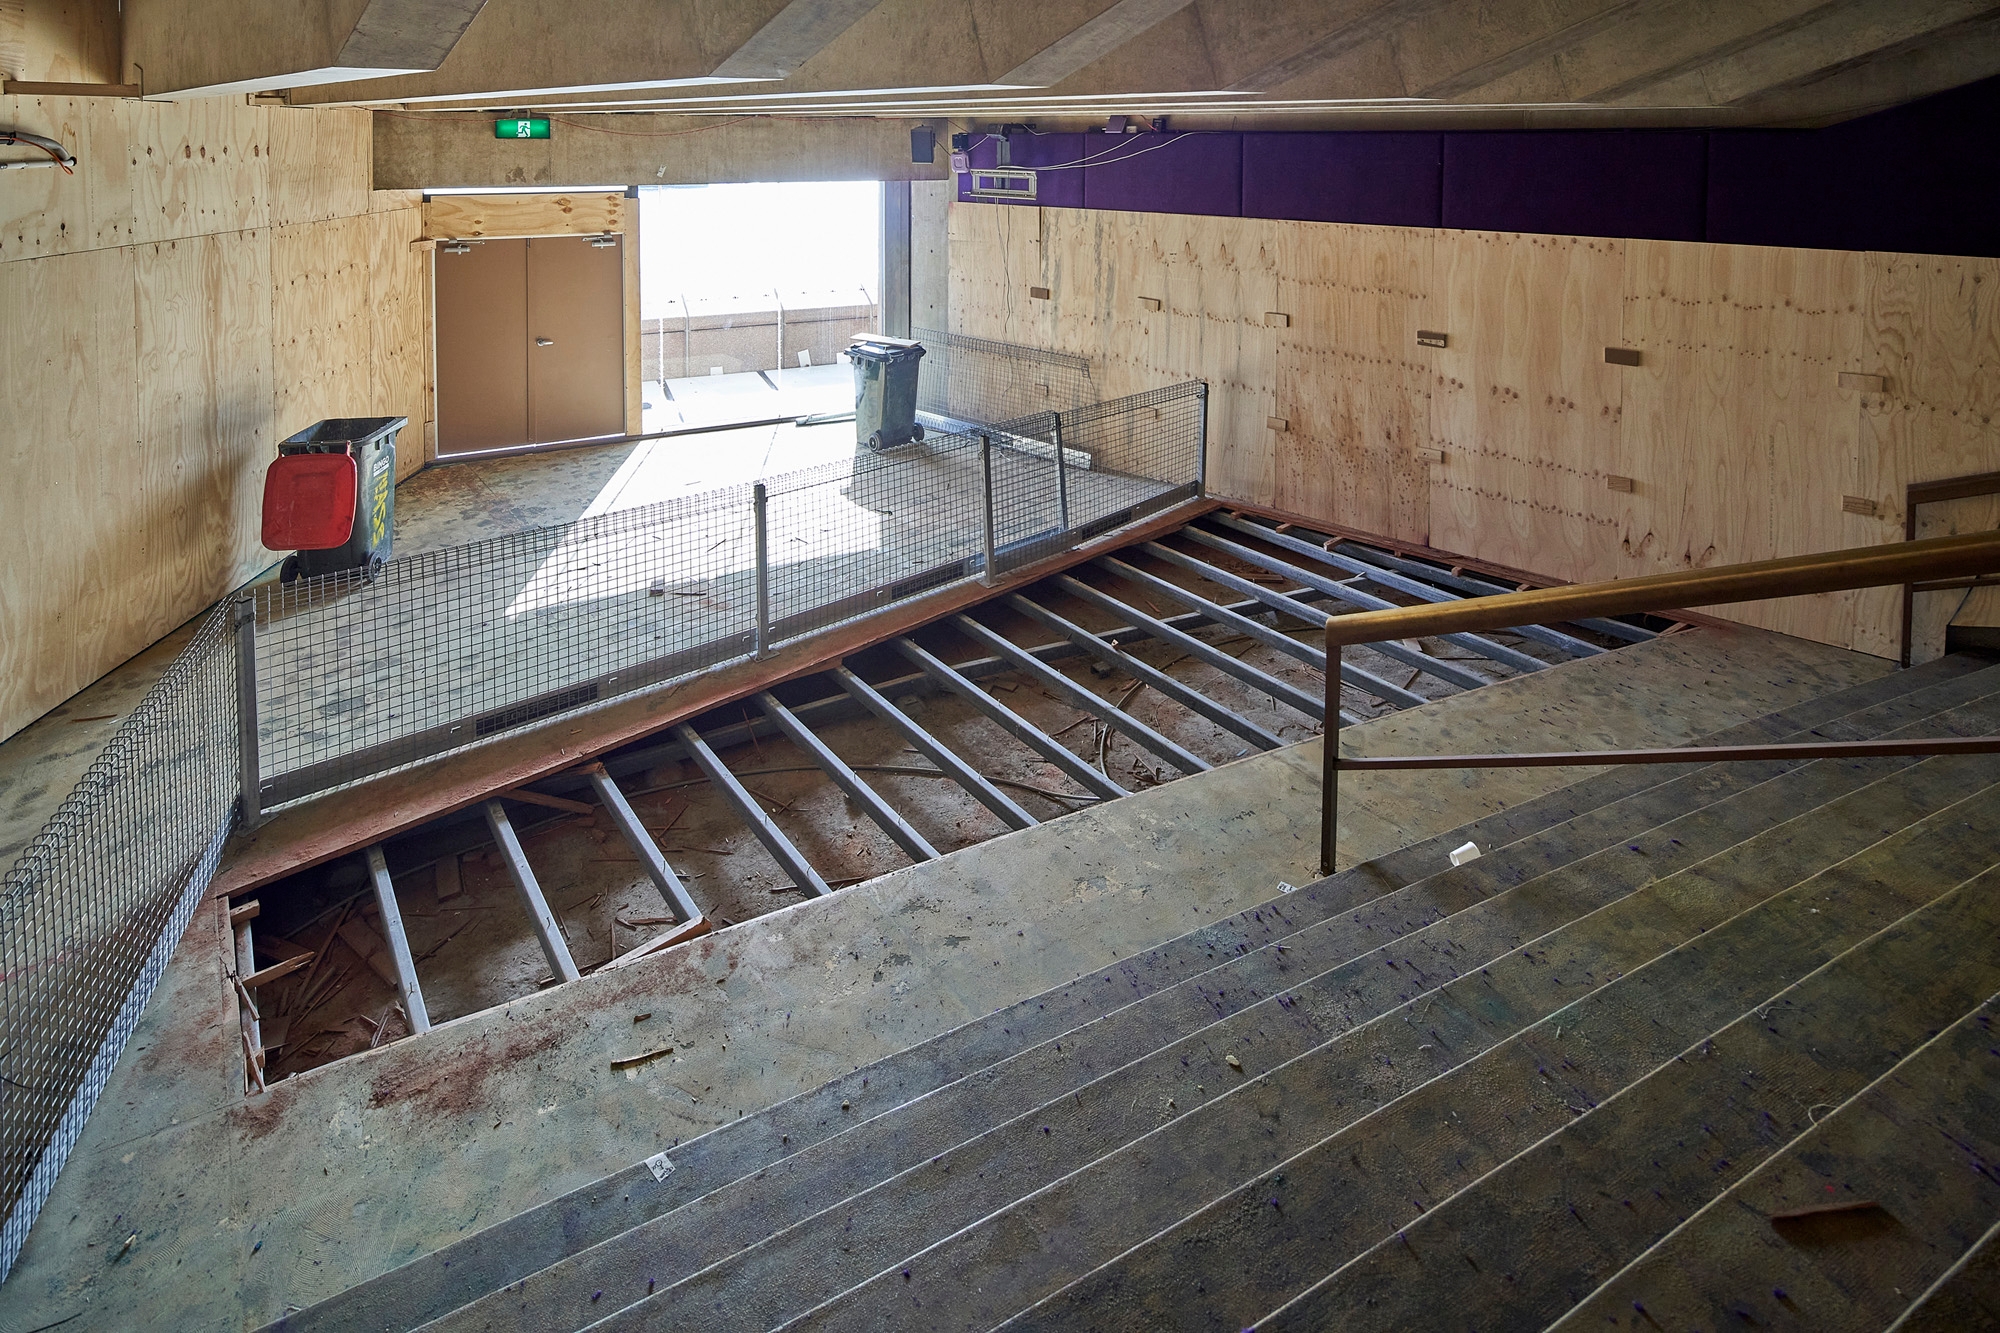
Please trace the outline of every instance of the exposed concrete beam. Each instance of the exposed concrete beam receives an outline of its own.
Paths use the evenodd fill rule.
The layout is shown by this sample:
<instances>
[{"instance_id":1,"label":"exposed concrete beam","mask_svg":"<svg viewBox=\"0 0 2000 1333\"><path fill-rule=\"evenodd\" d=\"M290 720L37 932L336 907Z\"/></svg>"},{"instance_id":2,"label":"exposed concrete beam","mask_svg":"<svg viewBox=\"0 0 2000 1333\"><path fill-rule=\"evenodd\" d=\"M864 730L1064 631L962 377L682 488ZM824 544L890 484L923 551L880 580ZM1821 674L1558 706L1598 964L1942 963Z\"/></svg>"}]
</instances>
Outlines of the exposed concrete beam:
<instances>
[{"instance_id":1,"label":"exposed concrete beam","mask_svg":"<svg viewBox=\"0 0 2000 1333\"><path fill-rule=\"evenodd\" d=\"M266 0L132 0L124 12L124 62L148 97L188 97L293 88L435 69L449 55L487 0L313 0L309 4L273 5Z\"/></svg>"},{"instance_id":2,"label":"exposed concrete beam","mask_svg":"<svg viewBox=\"0 0 2000 1333\"><path fill-rule=\"evenodd\" d=\"M1896 51L1878 53L1869 59L1814 76L1792 87L1775 89L1744 100L1729 108L1750 123L1782 127L1816 127L1885 109L2000 74L2000 14L1972 20L1935 32Z\"/></svg>"},{"instance_id":3,"label":"exposed concrete beam","mask_svg":"<svg viewBox=\"0 0 2000 1333\"><path fill-rule=\"evenodd\" d=\"M1272 90L1315 74L1348 53L1380 39L1419 18L1452 6L1452 0L1412 0L1408 4L1391 0L1378 0L1352 19L1332 29L1314 41L1235 79L1228 87L1237 90Z\"/></svg>"},{"instance_id":4,"label":"exposed concrete beam","mask_svg":"<svg viewBox=\"0 0 2000 1333\"><path fill-rule=\"evenodd\" d=\"M1451 98L1550 57L1598 34L1612 29L1643 6L1643 0L1620 0L1582 18L1561 25L1522 45L1438 79L1417 91L1419 96L1434 98Z\"/></svg>"},{"instance_id":5,"label":"exposed concrete beam","mask_svg":"<svg viewBox=\"0 0 2000 1333\"><path fill-rule=\"evenodd\" d=\"M436 69L450 53L488 0L371 0L335 59L338 66L351 69L398 69L426 71Z\"/></svg>"},{"instance_id":6,"label":"exposed concrete beam","mask_svg":"<svg viewBox=\"0 0 2000 1333\"><path fill-rule=\"evenodd\" d=\"M846 30L877 7L881 0L793 0L740 48L713 71L719 79L785 79Z\"/></svg>"},{"instance_id":7,"label":"exposed concrete beam","mask_svg":"<svg viewBox=\"0 0 2000 1333\"><path fill-rule=\"evenodd\" d=\"M1046 87L1063 82L1188 6L1193 0L1118 0L1110 8L1059 39L995 81L1003 86Z\"/></svg>"},{"instance_id":8,"label":"exposed concrete beam","mask_svg":"<svg viewBox=\"0 0 2000 1333\"><path fill-rule=\"evenodd\" d=\"M1931 32L1997 8L1990 0L1563 0L1097 0L744 0L703 10L680 4L640 23L625 0L491 0L435 73L295 90L293 100L502 111L520 108L678 111L688 115L1033 121L1044 128L1092 126L1112 114L1172 115L1185 128L1464 128L1762 124L1765 116L1839 118L1863 83L1872 97L1893 85L1867 75L1827 84L1854 64L1901 60ZM1909 97L1934 88L1940 55L1911 64ZM129 0L135 6L246 4L250 0ZM618 183L561 173L551 184ZM1951 53L1950 63L1977 64L1967 53Z\"/></svg>"},{"instance_id":9,"label":"exposed concrete beam","mask_svg":"<svg viewBox=\"0 0 2000 1333\"><path fill-rule=\"evenodd\" d=\"M1952 25L2000 11L1994 0L1931 0L1919 5L1905 0L1860 0L1828 7L1767 40L1729 54L1679 76L1628 88L1620 99L1629 102L1726 105L1850 65L1883 50L1901 48Z\"/></svg>"},{"instance_id":10,"label":"exposed concrete beam","mask_svg":"<svg viewBox=\"0 0 2000 1333\"><path fill-rule=\"evenodd\" d=\"M488 0L478 20L435 72L400 78L369 80L344 86L302 88L293 94L293 102L397 101L414 104L473 94L508 96L537 92L608 90L697 86L746 81L744 77L719 76L715 71L789 8L784 0L737 0L713 7L682 4L638 7L628 0Z\"/></svg>"},{"instance_id":11,"label":"exposed concrete beam","mask_svg":"<svg viewBox=\"0 0 2000 1333\"><path fill-rule=\"evenodd\" d=\"M910 130L923 125L943 134L939 122L907 119L791 120L640 114L565 117L554 123L550 140L495 140L489 116L380 114L374 118L374 187L378 189L440 189L475 186L559 186L673 184L795 180L871 180L944 179L949 170L941 153L934 164L910 162Z\"/></svg>"}]
</instances>

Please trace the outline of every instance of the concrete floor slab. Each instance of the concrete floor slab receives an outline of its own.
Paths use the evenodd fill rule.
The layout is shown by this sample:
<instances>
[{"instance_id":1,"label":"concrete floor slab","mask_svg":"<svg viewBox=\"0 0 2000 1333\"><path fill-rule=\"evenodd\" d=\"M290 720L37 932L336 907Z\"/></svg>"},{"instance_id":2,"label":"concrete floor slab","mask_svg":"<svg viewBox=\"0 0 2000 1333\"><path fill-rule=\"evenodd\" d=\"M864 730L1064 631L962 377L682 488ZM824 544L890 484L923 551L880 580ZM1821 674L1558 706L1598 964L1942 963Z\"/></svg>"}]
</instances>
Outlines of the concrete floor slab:
<instances>
[{"instance_id":1,"label":"concrete floor slab","mask_svg":"<svg viewBox=\"0 0 2000 1333\"><path fill-rule=\"evenodd\" d=\"M1317 850L1318 742L1245 759L975 846L672 949L644 963L563 986L285 1081L253 1099L229 1090L241 1066L214 1034L234 1013L218 971L220 906L205 904L0 1297L0 1329L36 1329L67 1318L92 1327L248 1328L768 1103L1272 895L1278 882L1310 879ZM1696 631L1522 677L1349 729L1355 750L1663 743L1685 739L1890 670L1888 662L1755 631ZM1345 801L1344 844L1355 857L1418 839L1577 778L1573 770L1373 775ZM635 1069L611 1070L610 1059L668 1045L675 1053ZM140 1240L114 1261L108 1253L135 1232Z\"/></svg>"}]
</instances>

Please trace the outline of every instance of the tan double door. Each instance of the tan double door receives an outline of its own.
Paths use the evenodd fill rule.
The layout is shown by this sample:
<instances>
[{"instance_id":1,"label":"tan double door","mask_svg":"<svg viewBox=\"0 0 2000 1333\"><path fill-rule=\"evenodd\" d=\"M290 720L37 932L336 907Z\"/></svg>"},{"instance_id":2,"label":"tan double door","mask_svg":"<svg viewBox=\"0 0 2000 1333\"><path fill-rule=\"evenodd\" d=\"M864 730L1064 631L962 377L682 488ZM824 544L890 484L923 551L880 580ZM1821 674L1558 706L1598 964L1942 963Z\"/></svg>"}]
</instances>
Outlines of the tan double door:
<instances>
[{"instance_id":1,"label":"tan double door","mask_svg":"<svg viewBox=\"0 0 2000 1333\"><path fill-rule=\"evenodd\" d=\"M562 237L480 241L455 254L440 246L436 258L438 452L442 455L624 435L625 427L622 236L593 245L593 237Z\"/></svg>"}]
</instances>

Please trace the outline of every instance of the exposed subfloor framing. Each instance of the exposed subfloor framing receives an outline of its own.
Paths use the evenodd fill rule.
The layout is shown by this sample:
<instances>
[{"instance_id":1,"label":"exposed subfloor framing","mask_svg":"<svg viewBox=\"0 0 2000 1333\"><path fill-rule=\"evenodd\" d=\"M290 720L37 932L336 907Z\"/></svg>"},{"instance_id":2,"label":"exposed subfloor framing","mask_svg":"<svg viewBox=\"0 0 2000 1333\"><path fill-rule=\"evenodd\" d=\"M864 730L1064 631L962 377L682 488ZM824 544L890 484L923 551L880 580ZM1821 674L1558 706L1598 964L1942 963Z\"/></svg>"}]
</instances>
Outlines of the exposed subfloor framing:
<instances>
[{"instance_id":1,"label":"exposed subfloor framing","mask_svg":"<svg viewBox=\"0 0 2000 1333\"><path fill-rule=\"evenodd\" d=\"M1514 591L1480 575L1247 515L1214 512L1158 540L1144 541L851 654L838 664L746 695L553 778L509 791L238 899L235 944L249 1088L603 968L614 967L725 925L1160 783L1319 734L1324 717L1326 655L1319 642L1326 615ZM1355 722L1649 637L1655 630L1612 620L1376 644L1348 650L1340 663L1342 720Z\"/></svg>"}]
</instances>

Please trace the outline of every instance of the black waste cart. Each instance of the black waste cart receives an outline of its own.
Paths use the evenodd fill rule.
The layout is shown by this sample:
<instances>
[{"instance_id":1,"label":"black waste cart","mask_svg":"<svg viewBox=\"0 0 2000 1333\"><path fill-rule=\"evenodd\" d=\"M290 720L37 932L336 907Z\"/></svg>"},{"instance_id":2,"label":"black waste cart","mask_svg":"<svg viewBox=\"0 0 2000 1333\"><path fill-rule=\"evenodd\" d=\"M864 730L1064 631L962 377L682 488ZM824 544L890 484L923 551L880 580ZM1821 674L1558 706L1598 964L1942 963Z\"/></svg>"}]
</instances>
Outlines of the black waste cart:
<instances>
[{"instance_id":1,"label":"black waste cart","mask_svg":"<svg viewBox=\"0 0 2000 1333\"><path fill-rule=\"evenodd\" d=\"M877 452L924 439L924 428L915 422L920 362L926 350L919 342L880 335L859 335L846 350L854 370L856 397L856 440Z\"/></svg>"},{"instance_id":2,"label":"black waste cart","mask_svg":"<svg viewBox=\"0 0 2000 1333\"><path fill-rule=\"evenodd\" d=\"M283 563L281 581L364 568L372 577L392 553L396 437L409 419L400 417L326 419L280 442L278 459L267 473L265 496L265 544L275 550L295 545L291 535L319 529L314 541L333 543L311 549L302 546ZM343 488L298 487L287 473L341 454L352 460L352 520L342 531L337 519L329 530L324 515L312 515L296 508L303 498L324 493L338 496ZM274 512L281 506L291 506L285 521L274 522Z\"/></svg>"}]
</instances>

